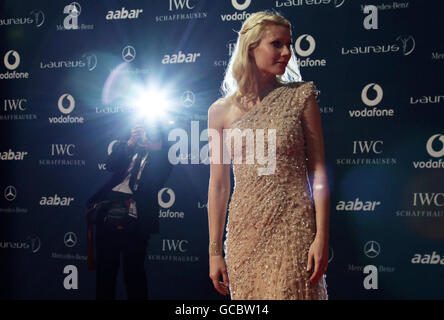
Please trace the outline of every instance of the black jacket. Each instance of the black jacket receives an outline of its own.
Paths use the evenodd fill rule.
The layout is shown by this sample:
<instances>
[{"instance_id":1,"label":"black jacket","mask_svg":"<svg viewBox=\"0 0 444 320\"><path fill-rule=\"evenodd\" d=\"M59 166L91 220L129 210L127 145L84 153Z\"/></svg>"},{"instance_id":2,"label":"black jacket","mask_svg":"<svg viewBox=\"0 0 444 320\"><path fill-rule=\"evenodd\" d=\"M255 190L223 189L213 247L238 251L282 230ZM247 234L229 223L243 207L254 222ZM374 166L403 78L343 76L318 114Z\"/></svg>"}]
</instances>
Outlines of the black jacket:
<instances>
[{"instance_id":1,"label":"black jacket","mask_svg":"<svg viewBox=\"0 0 444 320\"><path fill-rule=\"evenodd\" d=\"M161 148L158 150L149 150L145 165L143 169L135 197L138 216L138 232L140 236L145 237L152 233L159 233L159 220L158 216L160 208L158 202L158 192L164 185L170 174L172 167L168 159L169 144L163 139ZM89 205L95 202L105 199L107 195L114 187L122 182L133 157L135 153L135 148L129 148L126 141L119 141L114 144L112 152L107 159L106 166L107 171L114 172L109 181L92 196L87 202Z\"/></svg>"}]
</instances>

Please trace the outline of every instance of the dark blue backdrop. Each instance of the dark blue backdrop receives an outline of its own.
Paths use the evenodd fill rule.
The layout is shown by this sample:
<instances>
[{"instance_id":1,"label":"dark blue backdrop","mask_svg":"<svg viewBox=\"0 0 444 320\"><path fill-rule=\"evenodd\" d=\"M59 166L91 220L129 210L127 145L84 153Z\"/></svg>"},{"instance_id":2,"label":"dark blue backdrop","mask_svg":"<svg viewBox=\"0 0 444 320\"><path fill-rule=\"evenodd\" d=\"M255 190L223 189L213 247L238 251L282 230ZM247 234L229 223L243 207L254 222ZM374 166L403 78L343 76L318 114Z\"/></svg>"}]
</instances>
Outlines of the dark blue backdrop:
<instances>
[{"instance_id":1,"label":"dark blue backdrop","mask_svg":"<svg viewBox=\"0 0 444 320\"><path fill-rule=\"evenodd\" d=\"M300 59L303 80L314 81L319 91L319 100L322 116L331 196L331 225L330 264L327 277L330 299L442 299L444 256L444 194L443 185L444 171L443 83L441 79L444 59L443 24L441 17L444 7L441 1L261 0L241 1L167 0L145 1L5 1L0 4L0 129L0 192L0 296L4 299L93 299L95 295L95 274L86 267L86 224L84 206L85 200L110 177L103 168L110 143L126 132L134 120L132 98L134 86L151 81L168 90L173 112L171 129L182 128L190 135L192 126L197 126L200 133L207 127L207 109L220 95L219 87L241 23L251 13L264 9L274 9L285 15L293 23L293 40ZM209 165L201 164L177 164L165 187L172 191L161 194L162 202L168 202L174 193L174 204L162 209L168 217L161 218L161 234L152 237L147 255L150 299L221 299L208 279L208 223L206 211ZM363 7L366 3L378 6L378 30L365 30ZM363 267L374 264L378 270L378 289L365 290ZM64 267L72 264L78 269L78 289L66 289ZM184 160L192 158L190 137L188 150L181 155ZM64 13L64 8L72 4L78 12ZM120 279L118 296L124 298L123 284ZM199 141L199 148L204 148L207 142ZM176 64L173 55L180 56Z\"/></svg>"}]
</instances>

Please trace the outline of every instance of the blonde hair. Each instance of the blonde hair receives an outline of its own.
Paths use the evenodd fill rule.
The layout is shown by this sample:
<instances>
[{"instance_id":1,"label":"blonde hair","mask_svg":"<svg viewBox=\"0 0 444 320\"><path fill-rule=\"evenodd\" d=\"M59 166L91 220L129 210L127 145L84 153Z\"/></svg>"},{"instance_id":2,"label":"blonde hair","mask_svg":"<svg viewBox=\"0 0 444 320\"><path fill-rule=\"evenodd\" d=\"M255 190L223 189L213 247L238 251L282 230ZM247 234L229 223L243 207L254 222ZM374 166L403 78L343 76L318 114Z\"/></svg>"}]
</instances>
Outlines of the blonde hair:
<instances>
[{"instance_id":1,"label":"blonde hair","mask_svg":"<svg viewBox=\"0 0 444 320\"><path fill-rule=\"evenodd\" d=\"M258 83L254 71L255 64L249 55L249 49L254 48L258 46L266 30L266 27L270 25L277 25L289 28L291 33L291 25L289 21L279 14L263 11L252 14L243 24L241 29L238 33L238 37L235 49L229 62L221 88L225 98L229 99L244 111L248 110L248 104L256 102L258 95ZM284 74L276 77L277 83L287 83L301 80L295 54L293 48L291 48L291 58L287 66Z\"/></svg>"}]
</instances>

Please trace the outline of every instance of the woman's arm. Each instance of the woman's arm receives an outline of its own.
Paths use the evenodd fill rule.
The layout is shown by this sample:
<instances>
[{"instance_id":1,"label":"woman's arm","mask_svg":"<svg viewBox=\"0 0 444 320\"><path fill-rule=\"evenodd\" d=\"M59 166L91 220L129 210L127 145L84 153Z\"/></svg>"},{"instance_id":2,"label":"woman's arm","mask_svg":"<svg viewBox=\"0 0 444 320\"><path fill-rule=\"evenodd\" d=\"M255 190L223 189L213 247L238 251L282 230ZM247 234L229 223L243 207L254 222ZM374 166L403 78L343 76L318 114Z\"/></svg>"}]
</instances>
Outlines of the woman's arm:
<instances>
[{"instance_id":1,"label":"woman's arm","mask_svg":"<svg viewBox=\"0 0 444 320\"><path fill-rule=\"evenodd\" d=\"M222 254L222 240L225 223L228 199L230 194L230 169L229 164L223 164L223 136L225 107L221 100L217 100L210 108L208 112L208 129L210 157L210 175L208 195L208 209L209 233L210 277L216 290L220 293L224 295L228 294L228 276L225 263ZM221 274L223 279L223 287L219 282Z\"/></svg>"},{"instance_id":2,"label":"woman's arm","mask_svg":"<svg viewBox=\"0 0 444 320\"><path fill-rule=\"evenodd\" d=\"M315 206L316 222L316 234L315 239L310 250L307 270L311 269L314 258L315 268L310 281L316 282L327 269L328 261L329 222L330 202L330 194L325 163L324 146L321 118L318 105L313 93L307 99L307 104L303 114L302 121L306 143L307 158L308 158L307 168L310 179L312 183L313 197Z\"/></svg>"}]
</instances>

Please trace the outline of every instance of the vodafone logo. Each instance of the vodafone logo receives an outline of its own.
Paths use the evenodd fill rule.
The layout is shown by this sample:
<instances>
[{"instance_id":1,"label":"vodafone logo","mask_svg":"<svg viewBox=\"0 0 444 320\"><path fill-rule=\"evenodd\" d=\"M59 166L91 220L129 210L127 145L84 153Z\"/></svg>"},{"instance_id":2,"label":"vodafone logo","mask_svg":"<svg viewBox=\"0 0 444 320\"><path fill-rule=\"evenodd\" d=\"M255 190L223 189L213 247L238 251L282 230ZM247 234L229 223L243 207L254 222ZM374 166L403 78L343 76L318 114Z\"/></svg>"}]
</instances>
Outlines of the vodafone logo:
<instances>
[{"instance_id":1,"label":"vodafone logo","mask_svg":"<svg viewBox=\"0 0 444 320\"><path fill-rule=\"evenodd\" d=\"M242 3L238 3L240 2L237 0L233 0L231 1L234 8L238 10L244 10L248 8L251 3L251 0L246 0Z\"/></svg>"},{"instance_id":2,"label":"vodafone logo","mask_svg":"<svg viewBox=\"0 0 444 320\"><path fill-rule=\"evenodd\" d=\"M118 140L113 140L108 146L108 149L107 150L109 156L112 152L114 144L118 142Z\"/></svg>"},{"instance_id":3,"label":"vodafone logo","mask_svg":"<svg viewBox=\"0 0 444 320\"><path fill-rule=\"evenodd\" d=\"M310 35L306 34L304 34L297 38L295 45L295 49L298 55L303 56L301 57L306 57L310 55L314 52L316 45L315 39ZM305 49L302 49L301 45L301 41L308 42L308 48L304 50Z\"/></svg>"},{"instance_id":4,"label":"vodafone logo","mask_svg":"<svg viewBox=\"0 0 444 320\"><path fill-rule=\"evenodd\" d=\"M371 83L367 85L366 85L362 91L361 94L362 101L368 106L373 106L378 105L381 101L383 97L383 91L381 87L377 84L375 83ZM376 93L376 97L372 100L368 98L368 92L371 87Z\"/></svg>"},{"instance_id":5,"label":"vodafone logo","mask_svg":"<svg viewBox=\"0 0 444 320\"><path fill-rule=\"evenodd\" d=\"M164 188L160 190L158 194L158 202L161 207L165 209L169 208L174 204L175 200L175 194L173 190L169 188ZM162 199L163 195L165 191L169 196L169 200L168 202L164 202Z\"/></svg>"},{"instance_id":6,"label":"vodafone logo","mask_svg":"<svg viewBox=\"0 0 444 320\"><path fill-rule=\"evenodd\" d=\"M14 70L19 66L20 62L20 57L17 51L11 50L7 52L4 57L4 63L7 69L10 70ZM10 61L11 60L10 58L11 54L14 59L14 63L11 64Z\"/></svg>"},{"instance_id":7,"label":"vodafone logo","mask_svg":"<svg viewBox=\"0 0 444 320\"><path fill-rule=\"evenodd\" d=\"M68 114L72 112L74 110L75 106L75 101L73 97L69 94L66 93L61 96L60 97L58 101L58 107L61 113L62 112L64 114ZM65 108L63 104L64 104L65 99L68 101L69 105L69 106Z\"/></svg>"},{"instance_id":8,"label":"vodafone logo","mask_svg":"<svg viewBox=\"0 0 444 320\"><path fill-rule=\"evenodd\" d=\"M428 152L430 156L437 158L442 157L444 156L444 135L442 134L435 134L428 139L426 146L427 152ZM436 140L434 139L439 139L437 140L441 141L441 149L437 151L433 149L433 142Z\"/></svg>"}]
</instances>

